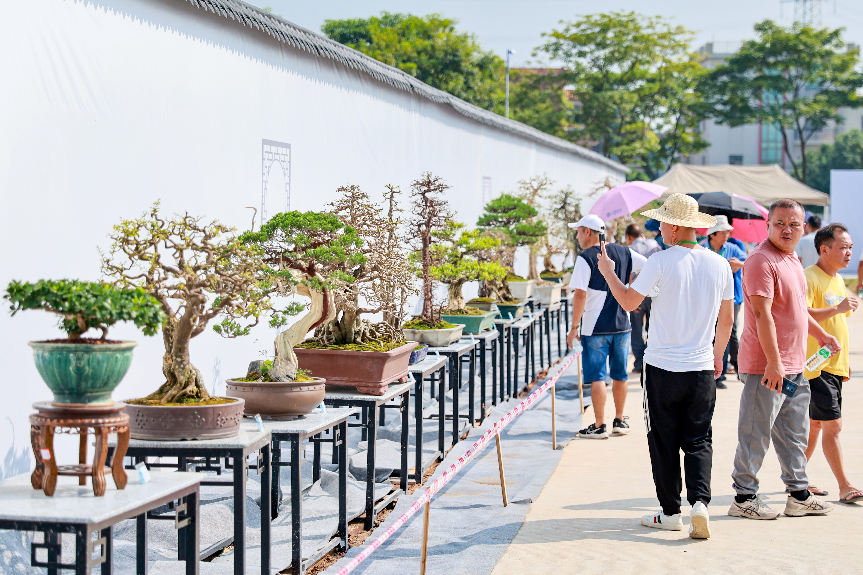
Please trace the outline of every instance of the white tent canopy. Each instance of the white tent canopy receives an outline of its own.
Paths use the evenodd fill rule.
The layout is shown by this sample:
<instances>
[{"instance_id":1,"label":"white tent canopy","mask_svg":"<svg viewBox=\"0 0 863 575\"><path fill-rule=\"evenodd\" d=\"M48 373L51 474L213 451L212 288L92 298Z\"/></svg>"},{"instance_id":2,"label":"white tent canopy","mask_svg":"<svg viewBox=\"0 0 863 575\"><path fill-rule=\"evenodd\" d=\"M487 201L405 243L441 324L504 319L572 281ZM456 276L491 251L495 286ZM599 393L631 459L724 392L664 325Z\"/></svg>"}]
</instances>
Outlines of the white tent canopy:
<instances>
[{"instance_id":1,"label":"white tent canopy","mask_svg":"<svg viewBox=\"0 0 863 575\"><path fill-rule=\"evenodd\" d=\"M805 205L829 205L830 196L809 187L790 176L777 165L755 166L718 165L712 166L695 166L683 164L675 164L671 170L653 182L669 188L661 197L666 197L674 193L702 193L719 191L747 197L766 205L783 198L793 199Z\"/></svg>"}]
</instances>

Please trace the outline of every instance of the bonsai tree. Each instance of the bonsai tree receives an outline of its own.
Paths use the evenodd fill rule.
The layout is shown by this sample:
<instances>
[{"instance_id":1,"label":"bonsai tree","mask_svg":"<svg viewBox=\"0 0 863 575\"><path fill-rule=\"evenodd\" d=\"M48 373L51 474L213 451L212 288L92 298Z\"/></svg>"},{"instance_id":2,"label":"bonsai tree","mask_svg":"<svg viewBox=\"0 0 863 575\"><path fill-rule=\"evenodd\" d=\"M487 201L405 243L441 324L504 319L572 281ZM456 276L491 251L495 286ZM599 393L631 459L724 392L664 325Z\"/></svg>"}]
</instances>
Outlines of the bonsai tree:
<instances>
[{"instance_id":1,"label":"bonsai tree","mask_svg":"<svg viewBox=\"0 0 863 575\"><path fill-rule=\"evenodd\" d=\"M535 221L538 211L519 198L508 194L504 194L486 204L483 215L477 221L477 227L490 233L502 240L496 254L485 254L483 259L487 261L499 261L509 274L515 275L513 269L516 250L520 247L533 245L545 236L546 228L542 222ZM490 280L483 283L481 295L485 297L493 297L502 302L514 300L504 280Z\"/></svg>"},{"instance_id":2,"label":"bonsai tree","mask_svg":"<svg viewBox=\"0 0 863 575\"><path fill-rule=\"evenodd\" d=\"M442 230L453 217L447 201L443 196L449 186L439 177L427 172L411 184L412 212L410 227L413 233L413 245L417 252L421 278L423 283L421 295L423 304L421 314L417 320L422 324L433 329L439 322L439 314L435 317L434 304L434 288L432 272L434 257L433 245L437 239L435 232Z\"/></svg>"},{"instance_id":3,"label":"bonsai tree","mask_svg":"<svg viewBox=\"0 0 863 575\"><path fill-rule=\"evenodd\" d=\"M552 260L553 254L564 255L564 267L577 253L576 230L568 228L568 224L576 222L581 218L580 205L581 198L569 185L551 196L548 213L549 231L547 238L549 244L546 248L544 255L544 267L547 272L554 273L558 271ZM553 237L562 240L560 244L552 245Z\"/></svg>"},{"instance_id":4,"label":"bonsai tree","mask_svg":"<svg viewBox=\"0 0 863 575\"><path fill-rule=\"evenodd\" d=\"M162 217L158 202L139 219L120 221L109 236L113 242L108 253L102 255L102 271L118 286L124 288L140 288L157 299L166 318L162 328L165 351L162 368L165 380L158 390L144 399L166 403L187 403L209 399L201 372L191 364L189 350L190 340L203 333L209 322L221 315L224 321L213 328L224 337L235 337L248 334L250 328L257 324L261 315L270 309L269 295L271 290L261 281L262 258L258 250L238 240L233 229L215 221L207 224L188 214Z\"/></svg>"},{"instance_id":5,"label":"bonsai tree","mask_svg":"<svg viewBox=\"0 0 863 575\"><path fill-rule=\"evenodd\" d=\"M506 275L506 270L498 261L480 260L477 255L494 249L501 245L501 239L486 235L476 230L470 231L464 229L465 225L450 220L442 231L436 234L439 243L432 246L433 260L439 263L431 267L431 277L448 285L448 312L465 312L463 285L470 281L479 281L502 280Z\"/></svg>"},{"instance_id":6,"label":"bonsai tree","mask_svg":"<svg viewBox=\"0 0 863 575\"><path fill-rule=\"evenodd\" d=\"M348 281L342 281L335 289L335 314L316 330L314 340L324 346L364 345L373 344L387 346L404 343L404 335L400 327L408 297L413 293L414 275L400 222L396 216L398 209L397 195L401 192L394 186L387 186L384 206L373 203L367 194L354 184L338 188L339 198L329 206L331 215L347 227L354 230L361 241L346 247L349 257L332 263ZM361 316L378 313L384 314L384 322L373 323Z\"/></svg>"},{"instance_id":7,"label":"bonsai tree","mask_svg":"<svg viewBox=\"0 0 863 575\"><path fill-rule=\"evenodd\" d=\"M59 327L67 333L68 342L106 342L108 329L119 321L132 321L147 336L155 335L163 323L165 316L158 301L141 288L119 289L109 284L86 282L75 280L41 280L35 283L11 281L3 297L10 303L11 316L23 310L44 310L60 316ZM82 339L82 335L90 329L97 329L102 331L99 340Z\"/></svg>"},{"instance_id":8,"label":"bonsai tree","mask_svg":"<svg viewBox=\"0 0 863 575\"><path fill-rule=\"evenodd\" d=\"M536 261L541 248L547 245L549 240L547 225L543 221L539 211L548 190L554 182L544 174L540 176L534 176L518 182L519 189L516 195L537 212L533 215L526 218L525 223L536 227L537 233L542 226L543 232L537 236L537 240L526 244L529 252L528 273L527 279L540 280Z\"/></svg>"},{"instance_id":9,"label":"bonsai tree","mask_svg":"<svg viewBox=\"0 0 863 575\"><path fill-rule=\"evenodd\" d=\"M311 298L309 312L298 321L277 336L275 343L276 357L269 375L277 381L294 381L299 366L293 348L304 340L308 332L336 317L334 289L344 283L349 284L354 279L340 271L340 264L359 265L365 262L365 256L354 250L362 244L356 230L343 224L335 215L327 213L291 211L277 214L256 232L247 232L240 237L240 241L263 255L263 260L267 267L265 274L272 282L273 291L280 295L298 294ZM296 305L274 313L270 323L271 327L281 327L287 323L287 317L303 310Z\"/></svg>"}]
</instances>

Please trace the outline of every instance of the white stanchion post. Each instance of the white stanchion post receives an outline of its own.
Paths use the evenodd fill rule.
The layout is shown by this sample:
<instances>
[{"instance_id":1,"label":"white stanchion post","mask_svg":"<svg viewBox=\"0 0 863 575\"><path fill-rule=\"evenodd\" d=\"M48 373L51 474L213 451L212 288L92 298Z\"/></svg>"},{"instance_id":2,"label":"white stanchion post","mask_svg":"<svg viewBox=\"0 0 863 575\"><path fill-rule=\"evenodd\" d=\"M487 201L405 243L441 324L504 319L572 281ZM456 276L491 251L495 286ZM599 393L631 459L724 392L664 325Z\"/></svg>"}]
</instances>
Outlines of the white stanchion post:
<instances>
[{"instance_id":1,"label":"white stanchion post","mask_svg":"<svg viewBox=\"0 0 863 575\"><path fill-rule=\"evenodd\" d=\"M551 404L552 430L552 446L553 450L556 450L556 427L555 390L555 386L550 387L551 397Z\"/></svg>"},{"instance_id":2,"label":"white stanchion post","mask_svg":"<svg viewBox=\"0 0 863 575\"><path fill-rule=\"evenodd\" d=\"M421 558L420 575L425 575L426 571L429 529L430 513L430 501L428 501L425 506L424 512L423 535L421 550Z\"/></svg>"},{"instance_id":3,"label":"white stanchion post","mask_svg":"<svg viewBox=\"0 0 863 575\"><path fill-rule=\"evenodd\" d=\"M502 449L501 444L500 435L499 433L495 435L500 477L503 505L505 508L508 504L508 499L502 455Z\"/></svg>"}]
</instances>

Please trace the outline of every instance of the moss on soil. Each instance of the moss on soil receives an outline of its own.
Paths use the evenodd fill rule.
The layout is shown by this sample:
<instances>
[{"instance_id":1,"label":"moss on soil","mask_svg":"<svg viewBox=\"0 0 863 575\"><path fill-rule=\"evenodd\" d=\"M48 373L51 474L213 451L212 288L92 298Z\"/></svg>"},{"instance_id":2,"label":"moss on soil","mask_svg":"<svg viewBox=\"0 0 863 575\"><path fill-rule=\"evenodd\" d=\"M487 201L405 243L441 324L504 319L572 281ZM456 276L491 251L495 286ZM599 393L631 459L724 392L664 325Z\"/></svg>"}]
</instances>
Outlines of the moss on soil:
<instances>
[{"instance_id":1,"label":"moss on soil","mask_svg":"<svg viewBox=\"0 0 863 575\"><path fill-rule=\"evenodd\" d=\"M371 342L364 344L325 345L315 341L307 341L295 346L295 348L308 349L342 350L351 351L388 352L393 350L406 344L406 341L392 342Z\"/></svg>"},{"instance_id":2,"label":"moss on soil","mask_svg":"<svg viewBox=\"0 0 863 575\"><path fill-rule=\"evenodd\" d=\"M442 315L453 316L479 316L483 315L488 312L472 307L468 306L463 309L448 309L442 310Z\"/></svg>"},{"instance_id":3,"label":"moss on soil","mask_svg":"<svg viewBox=\"0 0 863 575\"><path fill-rule=\"evenodd\" d=\"M442 320L436 323L432 327L424 323L419 319L414 319L404 324L403 329L431 330L434 329L448 329L457 327L456 325Z\"/></svg>"},{"instance_id":4,"label":"moss on soil","mask_svg":"<svg viewBox=\"0 0 863 575\"><path fill-rule=\"evenodd\" d=\"M97 345L120 344L125 343L124 341L116 340L104 340L92 338L84 338L72 339L64 338L62 339L55 339L36 342L37 343L62 344L82 344Z\"/></svg>"},{"instance_id":5,"label":"moss on soil","mask_svg":"<svg viewBox=\"0 0 863 575\"><path fill-rule=\"evenodd\" d=\"M494 298L488 297L479 297L473 299L466 303L493 303L495 302Z\"/></svg>"},{"instance_id":6,"label":"moss on soil","mask_svg":"<svg viewBox=\"0 0 863 575\"><path fill-rule=\"evenodd\" d=\"M417 345L412 351L418 351L423 349L427 346L423 344L419 344L421 345Z\"/></svg>"},{"instance_id":7,"label":"moss on soil","mask_svg":"<svg viewBox=\"0 0 863 575\"><path fill-rule=\"evenodd\" d=\"M513 274L510 274L506 276L506 281L509 282L523 282L528 281L527 279L517 275Z\"/></svg>"},{"instance_id":8,"label":"moss on soil","mask_svg":"<svg viewBox=\"0 0 863 575\"><path fill-rule=\"evenodd\" d=\"M566 273L567 272L548 273L544 272L540 274L540 277L563 277Z\"/></svg>"},{"instance_id":9,"label":"moss on soil","mask_svg":"<svg viewBox=\"0 0 863 575\"><path fill-rule=\"evenodd\" d=\"M308 371L304 370L298 370L294 382L310 382L315 380ZM252 383L261 382L264 380L257 378L243 377L245 378L234 378L234 381L242 382L247 383ZM268 383L273 381L266 380Z\"/></svg>"},{"instance_id":10,"label":"moss on soil","mask_svg":"<svg viewBox=\"0 0 863 575\"><path fill-rule=\"evenodd\" d=\"M128 404L144 406L197 406L220 405L234 403L237 399L232 398L212 397L205 400L201 400L197 398L187 398L183 399L178 402L160 403L160 400L137 399L125 400L124 403Z\"/></svg>"}]
</instances>

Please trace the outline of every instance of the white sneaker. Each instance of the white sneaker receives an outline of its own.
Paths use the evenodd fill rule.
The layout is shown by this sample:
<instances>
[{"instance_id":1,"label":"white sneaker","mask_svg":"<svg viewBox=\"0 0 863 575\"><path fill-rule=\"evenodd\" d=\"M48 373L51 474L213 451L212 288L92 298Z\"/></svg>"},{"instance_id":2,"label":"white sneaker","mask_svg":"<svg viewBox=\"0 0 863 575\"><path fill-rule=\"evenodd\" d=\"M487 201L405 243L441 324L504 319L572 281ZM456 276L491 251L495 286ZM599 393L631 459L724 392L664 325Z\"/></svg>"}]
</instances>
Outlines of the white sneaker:
<instances>
[{"instance_id":1,"label":"white sneaker","mask_svg":"<svg viewBox=\"0 0 863 575\"><path fill-rule=\"evenodd\" d=\"M820 499L811 494L808 498L802 502L789 495L787 500L786 507L784 512L786 516L797 517L811 515L824 515L832 511L835 506L831 503Z\"/></svg>"},{"instance_id":2,"label":"white sneaker","mask_svg":"<svg viewBox=\"0 0 863 575\"><path fill-rule=\"evenodd\" d=\"M746 501L742 503L738 503L734 500L728 512L730 516L761 520L770 520L778 518L779 513L764 503L759 496L754 499Z\"/></svg>"},{"instance_id":3,"label":"white sneaker","mask_svg":"<svg viewBox=\"0 0 863 575\"><path fill-rule=\"evenodd\" d=\"M668 516L664 514L661 511L654 514L648 515L644 515L641 520L643 525L649 527L658 529L679 531L684 528L680 513L674 515Z\"/></svg>"},{"instance_id":4,"label":"white sneaker","mask_svg":"<svg viewBox=\"0 0 863 575\"><path fill-rule=\"evenodd\" d=\"M698 501L693 506L691 511L689 536L694 539L708 539L711 535L709 523L709 515L707 507L703 502Z\"/></svg>"}]
</instances>

